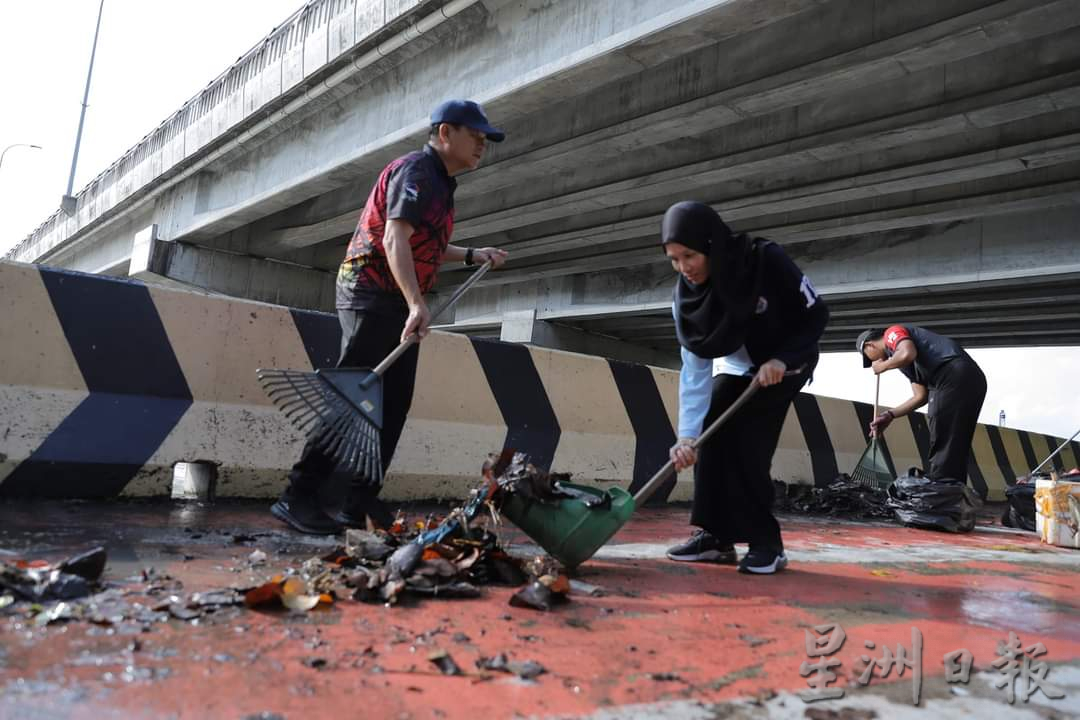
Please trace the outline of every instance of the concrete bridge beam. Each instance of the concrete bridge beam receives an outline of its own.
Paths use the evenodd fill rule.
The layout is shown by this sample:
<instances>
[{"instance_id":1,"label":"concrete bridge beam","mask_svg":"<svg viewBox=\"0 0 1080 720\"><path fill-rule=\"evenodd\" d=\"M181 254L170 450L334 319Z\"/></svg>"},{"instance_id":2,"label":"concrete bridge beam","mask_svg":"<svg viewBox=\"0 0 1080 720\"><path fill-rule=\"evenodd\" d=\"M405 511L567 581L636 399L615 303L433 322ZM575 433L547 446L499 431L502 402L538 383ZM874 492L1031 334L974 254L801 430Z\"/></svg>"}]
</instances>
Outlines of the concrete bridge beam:
<instances>
[{"instance_id":1,"label":"concrete bridge beam","mask_svg":"<svg viewBox=\"0 0 1080 720\"><path fill-rule=\"evenodd\" d=\"M599 334L587 332L568 326L536 318L536 310L521 310L504 313L498 338L503 341L526 344L549 349L560 350L661 367L674 368L678 366L678 356L668 352L659 352L650 348Z\"/></svg>"},{"instance_id":2,"label":"concrete bridge beam","mask_svg":"<svg viewBox=\"0 0 1080 720\"><path fill-rule=\"evenodd\" d=\"M826 344L900 303L914 317L997 342L1029 343L1064 337L1071 315L1025 298L1032 287L1061 298L1057 284L1075 277L1080 171L1080 7L1074 0L942 0L932 3L870 3L863 0L605 0L527 4L502 0L374 2L387 26L316 0L301 12L280 64L259 66L259 88L201 97L168 125L82 194L76 218L46 225L23 250L64 267L154 278L309 308L332 309L334 273L372 183L384 163L424 142L429 108L448 94L474 96L508 132L509 141L492 147L482 167L463 177L457 197L455 242L510 249L511 266L486 278L442 324L459 331L499 336L508 317L518 317L528 342L671 355L670 272L655 245L660 216L671 202L689 197L713 204L734 228L782 242L809 273L838 314ZM996 322L971 305L966 321L944 315L945 308L1002 297L1020 303ZM167 252L151 266L131 252L136 232L154 224ZM336 31L301 28L306 12L328 16ZM445 267L441 292L463 281L467 268ZM1017 324L1030 318L1032 336Z\"/></svg>"}]
</instances>

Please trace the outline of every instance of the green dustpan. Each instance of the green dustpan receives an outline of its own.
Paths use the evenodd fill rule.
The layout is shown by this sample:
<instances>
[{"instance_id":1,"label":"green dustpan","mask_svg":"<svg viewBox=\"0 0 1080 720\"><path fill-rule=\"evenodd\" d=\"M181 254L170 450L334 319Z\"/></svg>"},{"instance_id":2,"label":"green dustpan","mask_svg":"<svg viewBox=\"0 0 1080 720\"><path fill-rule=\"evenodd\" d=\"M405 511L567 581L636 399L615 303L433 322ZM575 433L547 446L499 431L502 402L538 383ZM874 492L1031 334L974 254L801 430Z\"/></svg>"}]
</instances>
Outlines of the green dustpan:
<instances>
[{"instance_id":1,"label":"green dustpan","mask_svg":"<svg viewBox=\"0 0 1080 720\"><path fill-rule=\"evenodd\" d=\"M568 484L564 486L599 497L609 495L610 504L592 508L576 498L561 498L558 503L543 503L526 500L515 495L508 496L499 511L523 531L549 554L569 569L575 568L589 558L621 529L638 507L643 506L674 470L674 463L670 460L634 496L620 488L600 489ZM696 449L727 421L760 387L755 379L732 405L703 432L692 446Z\"/></svg>"},{"instance_id":2,"label":"green dustpan","mask_svg":"<svg viewBox=\"0 0 1080 720\"><path fill-rule=\"evenodd\" d=\"M500 512L524 532L549 554L568 568L574 568L589 558L627 522L635 508L634 498L622 488L611 488L604 490L574 484L562 483L564 487L601 498L608 495L602 507L591 508L578 498L562 498L556 503L545 503L523 499L516 495L509 495L500 508Z\"/></svg>"}]
</instances>

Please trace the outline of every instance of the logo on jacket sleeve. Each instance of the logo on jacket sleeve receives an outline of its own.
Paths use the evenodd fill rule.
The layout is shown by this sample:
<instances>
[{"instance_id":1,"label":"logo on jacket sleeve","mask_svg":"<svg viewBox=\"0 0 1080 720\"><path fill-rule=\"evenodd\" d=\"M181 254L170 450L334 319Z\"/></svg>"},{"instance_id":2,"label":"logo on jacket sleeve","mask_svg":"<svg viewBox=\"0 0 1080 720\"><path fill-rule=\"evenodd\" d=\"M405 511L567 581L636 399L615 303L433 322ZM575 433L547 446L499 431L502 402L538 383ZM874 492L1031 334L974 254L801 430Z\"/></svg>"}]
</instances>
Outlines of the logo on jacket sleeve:
<instances>
[{"instance_id":1,"label":"logo on jacket sleeve","mask_svg":"<svg viewBox=\"0 0 1080 720\"><path fill-rule=\"evenodd\" d=\"M807 309L815 305L819 297L816 290L807 276L803 275L800 284L799 291L804 297Z\"/></svg>"}]
</instances>

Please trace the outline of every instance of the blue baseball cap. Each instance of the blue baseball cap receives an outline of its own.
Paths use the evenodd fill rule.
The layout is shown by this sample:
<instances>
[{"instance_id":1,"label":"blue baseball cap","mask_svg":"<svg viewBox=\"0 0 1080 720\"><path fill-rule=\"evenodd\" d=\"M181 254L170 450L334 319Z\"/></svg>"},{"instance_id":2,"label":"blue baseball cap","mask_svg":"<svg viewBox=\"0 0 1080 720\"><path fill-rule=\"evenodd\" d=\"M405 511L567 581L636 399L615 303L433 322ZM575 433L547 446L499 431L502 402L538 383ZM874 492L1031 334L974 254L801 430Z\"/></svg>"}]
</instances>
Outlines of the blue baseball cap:
<instances>
[{"instance_id":1,"label":"blue baseball cap","mask_svg":"<svg viewBox=\"0 0 1080 720\"><path fill-rule=\"evenodd\" d=\"M497 143L505 140L505 133L501 130L490 125L487 117L482 108L475 102L467 100L450 100L441 104L432 112L430 120L432 125L443 123L465 126L485 133L487 139Z\"/></svg>"}]
</instances>

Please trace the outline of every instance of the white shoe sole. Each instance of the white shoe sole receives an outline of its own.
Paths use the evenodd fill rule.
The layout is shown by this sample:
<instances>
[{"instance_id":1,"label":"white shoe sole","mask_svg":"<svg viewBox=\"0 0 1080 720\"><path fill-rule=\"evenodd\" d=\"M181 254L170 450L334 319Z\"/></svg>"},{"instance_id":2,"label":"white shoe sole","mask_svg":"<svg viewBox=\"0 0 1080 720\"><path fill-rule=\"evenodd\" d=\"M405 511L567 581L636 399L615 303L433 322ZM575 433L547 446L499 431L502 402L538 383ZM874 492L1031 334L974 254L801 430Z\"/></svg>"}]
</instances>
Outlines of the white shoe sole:
<instances>
[{"instance_id":1,"label":"white shoe sole","mask_svg":"<svg viewBox=\"0 0 1080 720\"><path fill-rule=\"evenodd\" d=\"M673 561L682 562L707 562L727 564L734 564L737 559L733 552L728 551L708 550L700 553L689 555L677 555L670 553L666 553L667 558Z\"/></svg>"},{"instance_id":2,"label":"white shoe sole","mask_svg":"<svg viewBox=\"0 0 1080 720\"><path fill-rule=\"evenodd\" d=\"M780 554L773 562L768 565L762 566L740 566L739 570L743 572L754 574L774 574L779 571L784 569L788 566L788 561L785 554Z\"/></svg>"}]
</instances>

